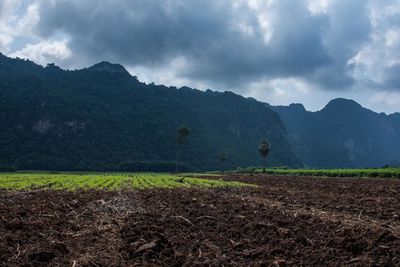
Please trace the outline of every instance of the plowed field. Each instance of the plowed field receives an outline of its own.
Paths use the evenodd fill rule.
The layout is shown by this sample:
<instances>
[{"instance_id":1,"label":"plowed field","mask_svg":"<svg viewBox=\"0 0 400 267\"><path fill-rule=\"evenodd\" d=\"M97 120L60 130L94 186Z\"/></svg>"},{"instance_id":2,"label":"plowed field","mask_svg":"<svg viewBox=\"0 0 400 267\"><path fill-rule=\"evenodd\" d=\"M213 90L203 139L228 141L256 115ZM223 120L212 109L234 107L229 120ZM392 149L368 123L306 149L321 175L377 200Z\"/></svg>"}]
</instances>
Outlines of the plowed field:
<instances>
[{"instance_id":1,"label":"plowed field","mask_svg":"<svg viewBox=\"0 0 400 267\"><path fill-rule=\"evenodd\" d=\"M0 191L0 266L149 266L186 266L201 265L250 266L322 265L337 266L347 265L360 266L376 265L383 266L400 266L400 180L292 177L287 176L233 175L223 179L258 184L258 187L161 189L133 190L118 192L100 190L69 192L65 191L41 190L25 192Z\"/></svg>"}]
</instances>

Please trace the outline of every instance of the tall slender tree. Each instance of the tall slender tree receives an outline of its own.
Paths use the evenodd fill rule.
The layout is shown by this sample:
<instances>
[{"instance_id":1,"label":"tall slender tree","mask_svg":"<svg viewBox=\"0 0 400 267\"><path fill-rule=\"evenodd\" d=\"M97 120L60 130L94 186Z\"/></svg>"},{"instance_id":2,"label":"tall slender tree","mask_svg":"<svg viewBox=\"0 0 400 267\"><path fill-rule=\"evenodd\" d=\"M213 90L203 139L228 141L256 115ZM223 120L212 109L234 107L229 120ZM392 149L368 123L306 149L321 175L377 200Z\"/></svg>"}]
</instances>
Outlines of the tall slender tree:
<instances>
[{"instance_id":1,"label":"tall slender tree","mask_svg":"<svg viewBox=\"0 0 400 267\"><path fill-rule=\"evenodd\" d=\"M182 146L187 142L187 140L191 133L191 129L185 125L181 125L177 130L176 142L177 146L176 165L176 173L178 173L178 167L180 156Z\"/></svg>"},{"instance_id":2,"label":"tall slender tree","mask_svg":"<svg viewBox=\"0 0 400 267\"><path fill-rule=\"evenodd\" d=\"M222 163L221 164L222 174L224 174L224 163L227 159L227 154L226 152L222 152L219 156L220 159Z\"/></svg>"},{"instance_id":3,"label":"tall slender tree","mask_svg":"<svg viewBox=\"0 0 400 267\"><path fill-rule=\"evenodd\" d=\"M271 149L269 142L266 140L262 140L259 146L259 153L262 155L263 159L263 173L265 173L266 162L266 158L269 153Z\"/></svg>"}]
</instances>

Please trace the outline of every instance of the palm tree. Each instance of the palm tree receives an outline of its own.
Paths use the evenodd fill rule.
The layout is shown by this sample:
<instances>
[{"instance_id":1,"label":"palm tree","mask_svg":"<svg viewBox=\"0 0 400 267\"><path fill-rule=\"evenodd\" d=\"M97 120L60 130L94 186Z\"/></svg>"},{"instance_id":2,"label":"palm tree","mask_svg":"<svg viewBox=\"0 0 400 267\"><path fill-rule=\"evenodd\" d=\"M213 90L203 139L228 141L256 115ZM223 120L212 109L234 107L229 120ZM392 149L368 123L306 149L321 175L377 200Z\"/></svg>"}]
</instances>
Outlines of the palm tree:
<instances>
[{"instance_id":1,"label":"palm tree","mask_svg":"<svg viewBox=\"0 0 400 267\"><path fill-rule=\"evenodd\" d=\"M178 171L178 167L181 149L181 146L186 143L186 142L188 138L191 133L191 129L184 125L182 125L177 129L177 133L176 140L177 146L176 165L176 174Z\"/></svg>"},{"instance_id":2,"label":"palm tree","mask_svg":"<svg viewBox=\"0 0 400 267\"><path fill-rule=\"evenodd\" d=\"M223 164L227 159L227 154L226 152L222 152L219 156L219 157L222 162L222 174L224 174L224 167L223 165L225 164Z\"/></svg>"},{"instance_id":3,"label":"palm tree","mask_svg":"<svg viewBox=\"0 0 400 267\"><path fill-rule=\"evenodd\" d=\"M262 156L264 160L263 161L263 173L265 173L266 160L266 156L267 156L271 149L269 142L266 140L262 140L259 146L259 151Z\"/></svg>"}]
</instances>

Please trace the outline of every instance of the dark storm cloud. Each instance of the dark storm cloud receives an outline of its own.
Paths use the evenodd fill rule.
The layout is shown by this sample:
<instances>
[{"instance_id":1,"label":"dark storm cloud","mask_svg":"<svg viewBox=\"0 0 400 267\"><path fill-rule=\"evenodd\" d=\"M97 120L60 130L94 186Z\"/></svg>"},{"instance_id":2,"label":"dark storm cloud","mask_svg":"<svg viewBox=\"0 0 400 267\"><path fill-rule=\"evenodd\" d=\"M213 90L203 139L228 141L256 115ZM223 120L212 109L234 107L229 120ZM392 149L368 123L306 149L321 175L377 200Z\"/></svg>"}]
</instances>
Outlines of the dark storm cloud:
<instances>
[{"instance_id":1,"label":"dark storm cloud","mask_svg":"<svg viewBox=\"0 0 400 267\"><path fill-rule=\"evenodd\" d=\"M332 64L332 60L327 53L323 45L322 32L327 25L326 17L311 16L302 1L280 1L263 14L270 20L272 34L270 40L266 43L257 21L253 21L251 25L255 31L254 35L248 35L228 30L225 36L216 40L210 40L214 45L204 47L200 55L190 53L190 67L185 74L200 79L206 79L210 78L216 80L221 78L225 81L235 83L239 80L245 80L264 76L273 77L297 75L309 75L320 67ZM248 10L250 16L255 14Z\"/></svg>"},{"instance_id":2,"label":"dark storm cloud","mask_svg":"<svg viewBox=\"0 0 400 267\"><path fill-rule=\"evenodd\" d=\"M368 38L370 30L369 20L366 13L365 1L336 1L327 13L311 14L306 0L281 0L256 8L251 8L242 1L236 3L236 8L233 0L209 1L185 0L94 0L78 1L62 0L50 1L44 0L40 6L40 20L38 30L42 36L49 37L56 34L67 34L70 39L70 48L76 58L86 62L93 62L105 59L120 62L126 65L153 67L167 64L176 57L184 57L186 64L184 69L179 69L178 75L185 78L215 83L227 86L240 85L255 79L285 77L302 77L331 89L344 88L352 84L353 80L348 74L349 68L347 63L356 53ZM262 17L267 18L267 28L263 27ZM271 32L268 41L268 27Z\"/></svg>"},{"instance_id":3,"label":"dark storm cloud","mask_svg":"<svg viewBox=\"0 0 400 267\"><path fill-rule=\"evenodd\" d=\"M400 63L398 63L388 68L386 68L384 77L383 86L386 88L384 89L395 90L400 90Z\"/></svg>"},{"instance_id":4,"label":"dark storm cloud","mask_svg":"<svg viewBox=\"0 0 400 267\"><path fill-rule=\"evenodd\" d=\"M103 56L112 57L130 64L159 64L181 54L198 53L205 47L211 45L212 40L217 40L225 35L230 20L229 16L232 15L224 6L205 1L176 1L140 0L131 1L125 0L108 0L104 1L90 0L81 2L65 0L66 1L57 1L53 4L41 4L41 20L39 26L41 33L47 36L59 31L69 34L72 39L72 49L96 59Z\"/></svg>"},{"instance_id":5,"label":"dark storm cloud","mask_svg":"<svg viewBox=\"0 0 400 267\"><path fill-rule=\"evenodd\" d=\"M368 41L371 30L370 20L367 13L366 7L367 1L362 0L356 1L342 1L333 1L327 14L330 23L323 33L325 48L328 52L334 63L329 66L317 70L314 74L314 79L320 84L322 84L329 88L342 88L350 85L355 81L347 74L352 71L353 66L348 65L348 61L355 56L365 42Z\"/></svg>"}]
</instances>

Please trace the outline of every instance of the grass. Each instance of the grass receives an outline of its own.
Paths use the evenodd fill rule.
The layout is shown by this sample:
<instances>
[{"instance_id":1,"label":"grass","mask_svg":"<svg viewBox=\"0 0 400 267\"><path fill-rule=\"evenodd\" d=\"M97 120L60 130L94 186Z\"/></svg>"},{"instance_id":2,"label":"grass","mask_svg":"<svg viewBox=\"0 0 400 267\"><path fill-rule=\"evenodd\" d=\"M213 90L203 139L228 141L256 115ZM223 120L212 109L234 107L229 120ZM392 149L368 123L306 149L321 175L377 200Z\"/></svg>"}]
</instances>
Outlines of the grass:
<instances>
[{"instance_id":1,"label":"grass","mask_svg":"<svg viewBox=\"0 0 400 267\"><path fill-rule=\"evenodd\" d=\"M61 172L57 173L45 172L19 172L15 173L0 173L0 189L13 190L33 190L37 189L46 190L88 190L92 189L103 190L123 190L138 189L161 188L179 188L202 187L230 187L249 186L248 184L237 182L231 182L220 180L212 180L182 176L178 176L167 174L143 173L71 173Z\"/></svg>"},{"instance_id":2,"label":"grass","mask_svg":"<svg viewBox=\"0 0 400 267\"><path fill-rule=\"evenodd\" d=\"M362 177L369 178L400 178L400 168L375 168L371 169L266 169L266 174L287 175L315 176L338 177L359 177L364 178ZM262 172L262 169L257 169L253 171L257 173Z\"/></svg>"}]
</instances>

